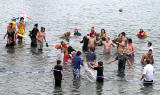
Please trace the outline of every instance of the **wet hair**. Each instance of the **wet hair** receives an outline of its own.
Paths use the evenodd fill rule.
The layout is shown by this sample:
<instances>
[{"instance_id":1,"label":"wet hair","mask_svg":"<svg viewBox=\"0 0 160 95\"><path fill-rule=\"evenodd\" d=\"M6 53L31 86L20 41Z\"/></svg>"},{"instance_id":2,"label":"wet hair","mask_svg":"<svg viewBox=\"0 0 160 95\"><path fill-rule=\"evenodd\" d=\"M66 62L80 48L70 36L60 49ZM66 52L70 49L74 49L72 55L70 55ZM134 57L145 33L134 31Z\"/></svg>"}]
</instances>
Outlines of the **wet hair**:
<instances>
[{"instance_id":1,"label":"wet hair","mask_svg":"<svg viewBox=\"0 0 160 95\"><path fill-rule=\"evenodd\" d=\"M128 38L128 43L132 43L132 39L130 38Z\"/></svg>"},{"instance_id":2,"label":"wet hair","mask_svg":"<svg viewBox=\"0 0 160 95\"><path fill-rule=\"evenodd\" d=\"M152 43L150 42L147 43L149 44L147 45L152 46Z\"/></svg>"},{"instance_id":3,"label":"wet hair","mask_svg":"<svg viewBox=\"0 0 160 95\"><path fill-rule=\"evenodd\" d=\"M37 27L38 27L38 24L33 25Z\"/></svg>"},{"instance_id":4,"label":"wet hair","mask_svg":"<svg viewBox=\"0 0 160 95\"><path fill-rule=\"evenodd\" d=\"M94 52L94 48L90 48L90 51L93 52Z\"/></svg>"},{"instance_id":5,"label":"wet hair","mask_svg":"<svg viewBox=\"0 0 160 95\"><path fill-rule=\"evenodd\" d=\"M149 49L149 52L152 52L152 49Z\"/></svg>"},{"instance_id":6,"label":"wet hair","mask_svg":"<svg viewBox=\"0 0 160 95\"><path fill-rule=\"evenodd\" d=\"M20 20L21 22L23 18L24 21L24 18L22 17L21 16Z\"/></svg>"},{"instance_id":7,"label":"wet hair","mask_svg":"<svg viewBox=\"0 0 160 95\"><path fill-rule=\"evenodd\" d=\"M9 23L9 25L13 26L13 23Z\"/></svg>"},{"instance_id":8,"label":"wet hair","mask_svg":"<svg viewBox=\"0 0 160 95\"><path fill-rule=\"evenodd\" d=\"M44 30L43 32L45 32L45 28L44 27L41 27L41 30ZM42 32L42 31L41 32Z\"/></svg>"},{"instance_id":9,"label":"wet hair","mask_svg":"<svg viewBox=\"0 0 160 95\"><path fill-rule=\"evenodd\" d=\"M71 52L75 51L76 50L72 48L74 47L69 46L68 49L68 53L71 54Z\"/></svg>"},{"instance_id":10,"label":"wet hair","mask_svg":"<svg viewBox=\"0 0 160 95\"><path fill-rule=\"evenodd\" d=\"M121 33L125 38L126 34L125 32L124 32Z\"/></svg>"},{"instance_id":11,"label":"wet hair","mask_svg":"<svg viewBox=\"0 0 160 95\"><path fill-rule=\"evenodd\" d=\"M150 64L150 60L146 59L146 63L149 64Z\"/></svg>"},{"instance_id":12,"label":"wet hair","mask_svg":"<svg viewBox=\"0 0 160 95\"><path fill-rule=\"evenodd\" d=\"M79 50L76 55L76 56L80 56L81 54L81 52Z\"/></svg>"},{"instance_id":13,"label":"wet hair","mask_svg":"<svg viewBox=\"0 0 160 95\"><path fill-rule=\"evenodd\" d=\"M101 61L99 61L98 64L99 66L103 66L103 62Z\"/></svg>"},{"instance_id":14,"label":"wet hair","mask_svg":"<svg viewBox=\"0 0 160 95\"><path fill-rule=\"evenodd\" d=\"M57 64L61 64L61 60L57 60Z\"/></svg>"},{"instance_id":15,"label":"wet hair","mask_svg":"<svg viewBox=\"0 0 160 95\"><path fill-rule=\"evenodd\" d=\"M105 31L105 29L102 29L101 28L101 32L102 34L102 30L105 32L103 33L107 33Z\"/></svg>"}]
</instances>

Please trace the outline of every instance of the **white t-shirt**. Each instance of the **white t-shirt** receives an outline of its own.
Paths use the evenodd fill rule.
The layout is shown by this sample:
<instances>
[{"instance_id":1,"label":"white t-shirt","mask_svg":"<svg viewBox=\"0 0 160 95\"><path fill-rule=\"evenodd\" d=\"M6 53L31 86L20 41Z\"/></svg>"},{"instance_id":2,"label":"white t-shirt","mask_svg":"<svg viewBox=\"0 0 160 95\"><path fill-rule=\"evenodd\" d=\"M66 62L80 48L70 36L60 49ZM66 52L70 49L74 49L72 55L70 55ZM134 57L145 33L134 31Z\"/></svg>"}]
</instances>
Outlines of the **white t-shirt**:
<instances>
[{"instance_id":1,"label":"white t-shirt","mask_svg":"<svg viewBox=\"0 0 160 95\"><path fill-rule=\"evenodd\" d=\"M151 64L147 64L144 68L143 70L143 74L145 74L145 79L144 77L145 81L152 81L153 79L153 73L154 69L152 65Z\"/></svg>"},{"instance_id":2,"label":"white t-shirt","mask_svg":"<svg viewBox=\"0 0 160 95\"><path fill-rule=\"evenodd\" d=\"M153 53L153 47L151 46L147 48L150 50L151 49Z\"/></svg>"}]
</instances>

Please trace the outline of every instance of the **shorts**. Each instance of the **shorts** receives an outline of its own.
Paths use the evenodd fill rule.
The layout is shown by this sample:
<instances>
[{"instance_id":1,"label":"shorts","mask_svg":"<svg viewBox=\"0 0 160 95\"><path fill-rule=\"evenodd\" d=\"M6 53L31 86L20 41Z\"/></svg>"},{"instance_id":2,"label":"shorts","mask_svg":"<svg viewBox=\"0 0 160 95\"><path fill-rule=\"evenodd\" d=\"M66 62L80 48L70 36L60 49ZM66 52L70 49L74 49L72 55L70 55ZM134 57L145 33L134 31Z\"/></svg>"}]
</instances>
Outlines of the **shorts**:
<instances>
[{"instance_id":1,"label":"shorts","mask_svg":"<svg viewBox=\"0 0 160 95\"><path fill-rule=\"evenodd\" d=\"M73 68L73 75L75 79L80 79L81 77L80 73L80 69L77 69Z\"/></svg>"},{"instance_id":2,"label":"shorts","mask_svg":"<svg viewBox=\"0 0 160 95\"><path fill-rule=\"evenodd\" d=\"M136 56L134 54L130 55L132 54L129 55L127 54L125 55L129 58L134 58Z\"/></svg>"},{"instance_id":3,"label":"shorts","mask_svg":"<svg viewBox=\"0 0 160 95\"><path fill-rule=\"evenodd\" d=\"M37 41L37 45L38 49L42 49L43 47L43 42L40 42L38 39Z\"/></svg>"},{"instance_id":4,"label":"shorts","mask_svg":"<svg viewBox=\"0 0 160 95\"><path fill-rule=\"evenodd\" d=\"M61 80L55 79L55 86L57 87L61 87Z\"/></svg>"},{"instance_id":5,"label":"shorts","mask_svg":"<svg viewBox=\"0 0 160 95\"><path fill-rule=\"evenodd\" d=\"M151 81L145 81L144 79L143 85L146 86L152 86L153 82L153 80Z\"/></svg>"}]
</instances>

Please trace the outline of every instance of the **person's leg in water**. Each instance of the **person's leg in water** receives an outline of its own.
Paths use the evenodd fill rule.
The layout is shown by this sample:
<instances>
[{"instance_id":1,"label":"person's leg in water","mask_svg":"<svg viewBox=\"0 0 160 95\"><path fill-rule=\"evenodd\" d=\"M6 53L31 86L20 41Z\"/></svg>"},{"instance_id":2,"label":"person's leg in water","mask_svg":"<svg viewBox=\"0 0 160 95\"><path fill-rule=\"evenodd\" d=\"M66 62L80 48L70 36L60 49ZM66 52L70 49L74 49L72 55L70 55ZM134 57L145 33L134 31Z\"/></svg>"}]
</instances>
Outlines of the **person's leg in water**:
<instances>
[{"instance_id":1,"label":"person's leg in water","mask_svg":"<svg viewBox=\"0 0 160 95\"><path fill-rule=\"evenodd\" d=\"M118 72L117 76L121 77L119 78L124 78L125 76L125 69L122 69L122 68L118 70Z\"/></svg>"},{"instance_id":2,"label":"person's leg in water","mask_svg":"<svg viewBox=\"0 0 160 95\"><path fill-rule=\"evenodd\" d=\"M55 87L61 87L61 80L55 79Z\"/></svg>"},{"instance_id":3,"label":"person's leg in water","mask_svg":"<svg viewBox=\"0 0 160 95\"><path fill-rule=\"evenodd\" d=\"M80 73L80 69L73 69L73 74L74 78L80 80L81 78Z\"/></svg>"}]
</instances>

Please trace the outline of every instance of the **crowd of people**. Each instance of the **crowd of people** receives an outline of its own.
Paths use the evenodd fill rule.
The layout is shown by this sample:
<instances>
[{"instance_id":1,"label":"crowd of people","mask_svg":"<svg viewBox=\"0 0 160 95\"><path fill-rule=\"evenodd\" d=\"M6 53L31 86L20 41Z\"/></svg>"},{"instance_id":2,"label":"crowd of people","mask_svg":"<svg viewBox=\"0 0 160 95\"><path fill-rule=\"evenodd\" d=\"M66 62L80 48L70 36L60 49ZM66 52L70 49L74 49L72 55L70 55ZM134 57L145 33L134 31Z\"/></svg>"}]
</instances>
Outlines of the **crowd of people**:
<instances>
[{"instance_id":1,"label":"crowd of people","mask_svg":"<svg viewBox=\"0 0 160 95\"><path fill-rule=\"evenodd\" d=\"M71 46L67 46L65 42L63 41L59 44L56 45L55 48L60 51L57 55L57 64L54 68L53 71L56 86L61 86L61 80L64 79L63 67L61 63L65 64L69 63L72 64L74 78L80 80L81 76L80 71L81 65L84 66L84 64L87 64L89 69L90 68L94 70L97 70L97 82L103 82L104 78L103 73L103 63L102 61L96 62L97 56L95 52L96 46L103 46L105 50L103 50L105 54L110 54L111 52L111 48L115 48L116 46L117 52L117 56L108 62L107 63L109 64L115 61L118 61L118 76L120 77L124 77L125 75L125 69L126 63L128 63L130 69L134 69L133 66L134 65L132 61L130 61L134 59L136 49L134 44L132 40L132 38L127 38L125 32L120 33L118 36L116 34L113 40L111 40L110 35L106 33L105 29L101 29L101 33L96 33L95 31L95 27L91 27L91 29L90 33L85 35L80 43L83 43L82 50L85 55L85 59L82 60L81 56L82 52L81 51L77 51ZM5 39L7 35L7 42L6 46L14 46L16 45L16 41L18 38L18 44L22 44L23 40L25 37L25 29L26 25L23 17L19 17L21 18L13 18L12 20L7 27L7 31L5 35L4 34L4 39ZM153 83L153 68L152 64L154 64L154 58L152 53L153 51L152 43L148 41L148 52L143 54L141 60L141 62L144 66L143 74L141 79L140 80L144 79L145 84L146 83ZM39 51L40 50L44 50L43 49L44 40L46 42L46 46L48 46L48 44L46 40L45 32L45 28L41 27L39 31L38 26L38 24L35 24L32 31L30 31L29 35L31 39L31 47L37 47ZM63 35L59 38L68 40L69 42L70 34L72 33L68 32ZM81 34L78 30L78 28L74 28L74 36L81 36ZM144 32L141 28L139 34L140 36L142 32ZM19 22L15 21L19 19ZM70 62L68 61L71 60Z\"/></svg>"},{"instance_id":2,"label":"crowd of people","mask_svg":"<svg viewBox=\"0 0 160 95\"><path fill-rule=\"evenodd\" d=\"M135 54L136 49L134 44L132 40L132 38L127 38L125 32L120 33L118 36L116 34L113 40L110 40L110 36L105 31L105 29L101 29L101 33L96 33L94 27L91 27L91 32L85 36L84 36L82 41L79 42L82 43L83 43L82 50L85 55L85 59L83 61L81 58L81 51L77 51L70 46L67 47L67 46L63 40L60 45L56 46L56 48L60 50L60 52L57 56L57 64L55 67L57 66L61 66L62 69L62 65L59 65L59 62L64 63L62 64L69 63L68 61L70 58L73 70L73 74L74 78L79 80L81 78L80 71L81 65L84 66L84 64L87 64L89 68L94 69L92 70L97 70L97 82L103 82L104 78L103 74L103 70L106 68L103 68L103 62L101 61L97 62L96 60L97 56L95 52L96 46L103 46L104 48L104 50L103 50L105 54L110 54L111 50L112 47L117 49L117 56L111 60L110 60L106 63L109 64L117 60L118 62L118 76L122 78L126 77L125 76L125 67L127 62L128 64L130 69L134 69L133 65L134 65L132 61L134 60ZM153 82L153 68L154 60L152 52L153 50L152 43L150 42L148 42L148 52L143 55L142 54L141 62L144 67L142 78L140 78L140 80L144 80L144 84L152 84ZM54 68L54 74L55 80L58 79L57 78L57 74L56 76L55 72L63 72L63 70L61 69L56 69ZM77 27L74 31L74 35L75 34L75 31L78 31ZM65 75L60 73L61 77L65 77L63 76ZM62 81L55 81L55 82L55 84L57 84L56 82L60 82ZM68 38L69 40L69 36L64 36ZM79 35L75 35L76 36L81 36ZM64 78L59 78L62 79Z\"/></svg>"}]
</instances>

